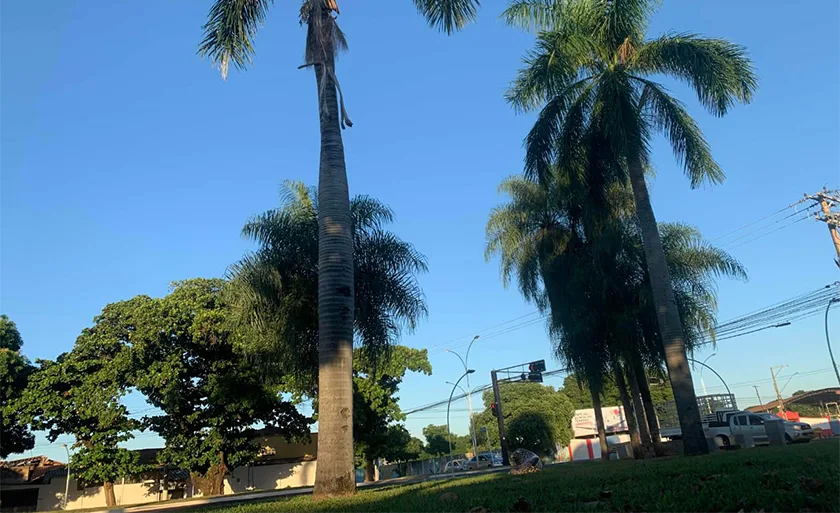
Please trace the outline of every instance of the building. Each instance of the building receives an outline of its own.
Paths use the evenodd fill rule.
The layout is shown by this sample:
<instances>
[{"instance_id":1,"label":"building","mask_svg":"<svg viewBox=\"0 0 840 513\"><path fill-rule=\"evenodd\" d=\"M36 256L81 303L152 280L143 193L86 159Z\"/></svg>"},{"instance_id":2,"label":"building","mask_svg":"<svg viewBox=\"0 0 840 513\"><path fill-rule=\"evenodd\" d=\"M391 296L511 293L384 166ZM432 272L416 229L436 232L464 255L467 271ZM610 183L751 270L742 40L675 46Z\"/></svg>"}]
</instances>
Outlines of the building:
<instances>
[{"instance_id":1,"label":"building","mask_svg":"<svg viewBox=\"0 0 840 513\"><path fill-rule=\"evenodd\" d=\"M317 449L317 433L311 435L311 441L304 443L287 443L274 429L258 430L256 438L260 446L260 456L254 464L230 470L224 481L224 495L249 491L313 486L315 477ZM64 463L40 456L0 463L0 512L50 511L62 509L68 470ZM135 476L127 476L114 484L117 505L124 506L142 504L197 496L201 494L192 485L188 471L160 465L157 469ZM67 509L102 508L106 506L102 484L86 484L72 477L72 467L67 497ZM158 449L143 449L138 451L141 463L152 464L156 462Z\"/></svg>"},{"instance_id":2,"label":"building","mask_svg":"<svg viewBox=\"0 0 840 513\"><path fill-rule=\"evenodd\" d=\"M830 415L833 417L840 417L840 387L830 387L822 389L809 391L797 394L781 401L777 400L771 401L767 403L746 408L747 411L758 413L768 412L773 413L780 411L783 403L785 410L796 411L802 409L815 410L822 415Z\"/></svg>"}]
</instances>

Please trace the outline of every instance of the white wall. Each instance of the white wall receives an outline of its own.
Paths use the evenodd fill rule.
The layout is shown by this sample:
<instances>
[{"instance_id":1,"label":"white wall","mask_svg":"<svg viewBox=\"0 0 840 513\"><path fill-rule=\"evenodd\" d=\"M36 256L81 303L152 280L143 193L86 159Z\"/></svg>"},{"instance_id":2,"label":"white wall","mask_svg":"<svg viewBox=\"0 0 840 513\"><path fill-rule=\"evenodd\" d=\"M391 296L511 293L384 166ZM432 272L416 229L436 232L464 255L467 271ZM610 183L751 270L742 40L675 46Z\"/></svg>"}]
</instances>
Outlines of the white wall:
<instances>
[{"instance_id":1,"label":"white wall","mask_svg":"<svg viewBox=\"0 0 840 513\"><path fill-rule=\"evenodd\" d=\"M296 463L265 465L256 465L249 467L238 467L225 478L225 494L240 493L252 490L266 490L310 486L314 484L317 461L305 461Z\"/></svg>"}]
</instances>

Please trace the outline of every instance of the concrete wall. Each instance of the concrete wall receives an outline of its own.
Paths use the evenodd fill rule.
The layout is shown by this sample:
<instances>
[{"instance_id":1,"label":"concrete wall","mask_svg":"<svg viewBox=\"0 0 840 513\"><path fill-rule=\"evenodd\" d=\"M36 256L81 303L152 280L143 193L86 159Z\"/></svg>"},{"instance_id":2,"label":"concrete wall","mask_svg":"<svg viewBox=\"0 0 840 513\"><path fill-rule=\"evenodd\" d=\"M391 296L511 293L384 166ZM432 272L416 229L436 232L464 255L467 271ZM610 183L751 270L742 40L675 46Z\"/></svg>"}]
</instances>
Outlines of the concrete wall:
<instances>
[{"instance_id":1,"label":"concrete wall","mask_svg":"<svg viewBox=\"0 0 840 513\"><path fill-rule=\"evenodd\" d=\"M158 492L156 483L152 482L148 483L115 483L114 488L115 495L118 505L126 505L150 503L169 499L169 492L165 490ZM37 511L51 511L61 509L65 488L65 477L52 478L51 483L39 485L2 485L8 489L38 489L38 498ZM69 488L67 509L81 509L106 507L103 487L90 487L80 491L77 487L76 479L71 479Z\"/></svg>"},{"instance_id":2,"label":"concrete wall","mask_svg":"<svg viewBox=\"0 0 840 513\"><path fill-rule=\"evenodd\" d=\"M237 468L225 478L225 494L246 492L252 490L266 490L310 486L314 485L317 461L305 461L303 462L267 465L258 465Z\"/></svg>"}]
</instances>

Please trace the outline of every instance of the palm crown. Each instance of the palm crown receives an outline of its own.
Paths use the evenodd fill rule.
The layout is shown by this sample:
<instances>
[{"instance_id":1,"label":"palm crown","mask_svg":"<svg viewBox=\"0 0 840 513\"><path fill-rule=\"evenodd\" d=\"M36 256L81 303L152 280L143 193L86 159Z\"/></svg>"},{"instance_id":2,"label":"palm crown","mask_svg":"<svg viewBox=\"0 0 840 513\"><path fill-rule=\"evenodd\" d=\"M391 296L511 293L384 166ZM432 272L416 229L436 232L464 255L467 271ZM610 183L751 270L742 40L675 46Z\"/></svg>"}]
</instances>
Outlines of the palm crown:
<instances>
[{"instance_id":1,"label":"palm crown","mask_svg":"<svg viewBox=\"0 0 840 513\"><path fill-rule=\"evenodd\" d=\"M670 95L653 77L667 75L689 84L710 113L717 116L725 114L734 103L751 101L757 85L757 79L743 47L725 40L706 38L691 33L667 34L655 39L644 39L648 21L655 3L647 0L575 0L564 2L541 0L521 0L511 4L503 15L509 23L539 31L535 48L526 56L525 64L510 88L506 98L519 110L532 110L542 106L538 119L527 137L526 173L544 180L554 164L567 165L580 157L583 139L596 130L603 135L613 153L621 158L637 158L646 163L649 141L653 133L660 132L669 140L693 187L705 180L722 181L723 173L711 155L709 147L699 128L680 101Z\"/></svg>"},{"instance_id":2,"label":"palm crown","mask_svg":"<svg viewBox=\"0 0 840 513\"><path fill-rule=\"evenodd\" d=\"M318 255L317 191L298 182L287 182L282 191L280 208L255 216L243 227L242 235L259 243L259 248L231 267L230 274L237 309L249 328L255 328L249 338L256 363L277 371L274 375L292 374L299 378L299 391L312 393L317 365L318 335L317 307ZM365 196L356 196L351 202L354 248L355 333L360 344L374 361L395 343L404 327L412 330L427 311L424 297L416 277L427 270L425 258L411 244L400 239L384 227L393 221L393 212L378 200Z\"/></svg>"}]
</instances>

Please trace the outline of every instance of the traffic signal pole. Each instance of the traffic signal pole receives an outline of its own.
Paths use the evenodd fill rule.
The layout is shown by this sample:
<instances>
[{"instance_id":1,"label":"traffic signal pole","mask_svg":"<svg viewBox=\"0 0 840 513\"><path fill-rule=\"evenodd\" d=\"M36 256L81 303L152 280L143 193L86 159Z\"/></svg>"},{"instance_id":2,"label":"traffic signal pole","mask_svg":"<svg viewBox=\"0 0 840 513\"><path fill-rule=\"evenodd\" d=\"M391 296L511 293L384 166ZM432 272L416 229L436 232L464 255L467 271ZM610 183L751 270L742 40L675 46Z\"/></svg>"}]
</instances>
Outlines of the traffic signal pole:
<instances>
[{"instance_id":1,"label":"traffic signal pole","mask_svg":"<svg viewBox=\"0 0 840 513\"><path fill-rule=\"evenodd\" d=\"M508 466L510 465L509 452L506 433L504 423L504 419L502 409L502 404L496 370L491 370L491 377L497 416L499 433L502 456L502 461L503 465Z\"/></svg>"}]
</instances>

